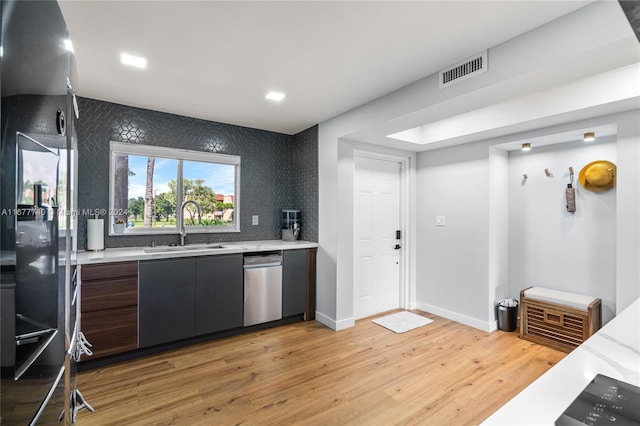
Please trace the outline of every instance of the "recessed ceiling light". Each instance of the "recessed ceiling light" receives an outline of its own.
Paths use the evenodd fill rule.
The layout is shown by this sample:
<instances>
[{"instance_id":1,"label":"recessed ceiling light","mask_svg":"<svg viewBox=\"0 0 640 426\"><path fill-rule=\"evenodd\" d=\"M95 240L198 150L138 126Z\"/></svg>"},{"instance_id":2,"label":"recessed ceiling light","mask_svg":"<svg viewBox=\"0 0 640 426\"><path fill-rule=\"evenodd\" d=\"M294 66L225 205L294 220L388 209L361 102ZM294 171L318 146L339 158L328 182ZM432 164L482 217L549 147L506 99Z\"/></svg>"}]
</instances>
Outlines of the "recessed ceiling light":
<instances>
[{"instance_id":1,"label":"recessed ceiling light","mask_svg":"<svg viewBox=\"0 0 640 426\"><path fill-rule=\"evenodd\" d=\"M69 39L64 39L63 42L66 50L71 52L74 53L74 50L72 41Z\"/></svg>"},{"instance_id":2,"label":"recessed ceiling light","mask_svg":"<svg viewBox=\"0 0 640 426\"><path fill-rule=\"evenodd\" d=\"M530 151L531 149L531 144L529 143L523 143L521 147L522 151Z\"/></svg>"},{"instance_id":3,"label":"recessed ceiling light","mask_svg":"<svg viewBox=\"0 0 640 426\"><path fill-rule=\"evenodd\" d=\"M584 132L583 138L584 142L590 142L595 140L595 132L586 132L585 134Z\"/></svg>"},{"instance_id":4,"label":"recessed ceiling light","mask_svg":"<svg viewBox=\"0 0 640 426\"><path fill-rule=\"evenodd\" d=\"M271 91L270 92L266 94L265 98L268 100L276 101L277 102L281 101L285 98L285 94L279 92Z\"/></svg>"},{"instance_id":5,"label":"recessed ceiling light","mask_svg":"<svg viewBox=\"0 0 640 426\"><path fill-rule=\"evenodd\" d=\"M121 63L127 65L132 66L143 69L146 68L147 62L148 61L144 58L124 53L121 53Z\"/></svg>"}]
</instances>

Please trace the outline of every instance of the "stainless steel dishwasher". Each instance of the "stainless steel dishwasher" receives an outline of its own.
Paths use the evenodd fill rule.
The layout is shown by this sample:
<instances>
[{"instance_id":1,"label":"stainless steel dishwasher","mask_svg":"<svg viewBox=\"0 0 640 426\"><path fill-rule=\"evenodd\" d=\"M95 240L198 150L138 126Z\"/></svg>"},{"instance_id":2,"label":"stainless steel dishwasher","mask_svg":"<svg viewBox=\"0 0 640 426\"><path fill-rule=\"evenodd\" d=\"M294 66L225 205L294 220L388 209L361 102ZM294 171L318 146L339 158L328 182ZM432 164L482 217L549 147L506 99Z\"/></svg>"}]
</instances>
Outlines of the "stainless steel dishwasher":
<instances>
[{"instance_id":1,"label":"stainless steel dishwasher","mask_svg":"<svg viewBox=\"0 0 640 426\"><path fill-rule=\"evenodd\" d=\"M282 317L282 254L261 254L259 255L245 255L243 260L244 278L244 326L248 326L281 319Z\"/></svg>"}]
</instances>

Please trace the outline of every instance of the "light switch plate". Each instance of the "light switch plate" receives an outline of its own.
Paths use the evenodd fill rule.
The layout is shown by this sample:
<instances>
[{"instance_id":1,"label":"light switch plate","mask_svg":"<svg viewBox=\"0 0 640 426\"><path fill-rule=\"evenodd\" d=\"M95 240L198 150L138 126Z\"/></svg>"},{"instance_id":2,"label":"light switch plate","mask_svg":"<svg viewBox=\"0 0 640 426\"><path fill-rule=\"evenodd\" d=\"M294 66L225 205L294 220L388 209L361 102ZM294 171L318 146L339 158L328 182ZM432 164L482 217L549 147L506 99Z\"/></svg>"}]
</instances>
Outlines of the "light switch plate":
<instances>
[{"instance_id":1,"label":"light switch plate","mask_svg":"<svg viewBox=\"0 0 640 426\"><path fill-rule=\"evenodd\" d=\"M259 225L259 216L257 215L253 215L252 218L252 225Z\"/></svg>"},{"instance_id":2,"label":"light switch plate","mask_svg":"<svg viewBox=\"0 0 640 426\"><path fill-rule=\"evenodd\" d=\"M436 216L436 226L444 227L446 224L446 220L445 216Z\"/></svg>"}]
</instances>

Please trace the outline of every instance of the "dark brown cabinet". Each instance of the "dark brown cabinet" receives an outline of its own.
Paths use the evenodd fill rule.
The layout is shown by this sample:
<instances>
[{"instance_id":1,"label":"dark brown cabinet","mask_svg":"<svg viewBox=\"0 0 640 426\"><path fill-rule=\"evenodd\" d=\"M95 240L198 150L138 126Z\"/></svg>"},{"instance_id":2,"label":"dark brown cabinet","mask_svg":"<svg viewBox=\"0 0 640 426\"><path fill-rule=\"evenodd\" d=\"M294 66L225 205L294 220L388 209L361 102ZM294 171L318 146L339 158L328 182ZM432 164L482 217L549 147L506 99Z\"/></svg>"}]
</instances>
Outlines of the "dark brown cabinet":
<instances>
[{"instance_id":1,"label":"dark brown cabinet","mask_svg":"<svg viewBox=\"0 0 640 426\"><path fill-rule=\"evenodd\" d=\"M315 320L316 304L316 270L317 248L310 248L306 250L307 257L306 270L306 303L305 320Z\"/></svg>"},{"instance_id":2,"label":"dark brown cabinet","mask_svg":"<svg viewBox=\"0 0 640 426\"><path fill-rule=\"evenodd\" d=\"M93 357L83 357L83 361L134 350L138 347L137 337L138 333L137 322L138 296L138 261L88 265L82 265L81 270L81 330L92 345Z\"/></svg>"}]
</instances>

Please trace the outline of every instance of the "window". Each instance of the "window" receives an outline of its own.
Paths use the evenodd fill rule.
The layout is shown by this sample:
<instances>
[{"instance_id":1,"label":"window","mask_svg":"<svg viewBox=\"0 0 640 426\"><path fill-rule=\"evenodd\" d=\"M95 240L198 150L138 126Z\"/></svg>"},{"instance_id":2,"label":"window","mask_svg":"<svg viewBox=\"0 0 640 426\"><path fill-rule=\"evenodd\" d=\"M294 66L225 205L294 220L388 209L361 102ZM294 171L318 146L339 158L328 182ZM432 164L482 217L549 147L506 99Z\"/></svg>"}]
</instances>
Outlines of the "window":
<instances>
[{"instance_id":1,"label":"window","mask_svg":"<svg viewBox=\"0 0 640 426\"><path fill-rule=\"evenodd\" d=\"M238 232L240 157L235 156L144 145L111 142L110 179L110 235L127 234L167 234L178 233L180 214L184 220L184 225L188 233L227 232ZM125 227L113 227L117 223L124 223Z\"/></svg>"}]
</instances>

